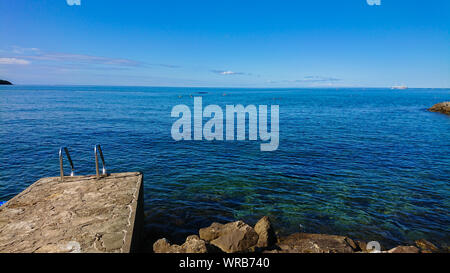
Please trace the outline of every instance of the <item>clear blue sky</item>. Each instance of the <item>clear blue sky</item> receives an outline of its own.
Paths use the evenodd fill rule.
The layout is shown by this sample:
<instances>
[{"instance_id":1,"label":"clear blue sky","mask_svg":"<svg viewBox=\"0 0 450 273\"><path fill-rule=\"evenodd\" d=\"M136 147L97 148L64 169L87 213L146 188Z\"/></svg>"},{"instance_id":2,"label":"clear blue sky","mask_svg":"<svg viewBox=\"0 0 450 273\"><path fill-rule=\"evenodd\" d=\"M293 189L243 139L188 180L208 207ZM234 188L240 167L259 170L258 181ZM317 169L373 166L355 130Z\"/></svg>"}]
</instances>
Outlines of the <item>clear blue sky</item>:
<instances>
[{"instance_id":1,"label":"clear blue sky","mask_svg":"<svg viewBox=\"0 0 450 273\"><path fill-rule=\"evenodd\" d=\"M413 87L450 87L450 0L381 0L380 6L369 6L365 0L250 1L185 0L131 1L81 0L81 5L68 5L65 0L40 1L20 0L0 0L0 77L21 84L137 85L161 86L286 87L336 86L356 86L379 87L404 84Z\"/></svg>"}]
</instances>

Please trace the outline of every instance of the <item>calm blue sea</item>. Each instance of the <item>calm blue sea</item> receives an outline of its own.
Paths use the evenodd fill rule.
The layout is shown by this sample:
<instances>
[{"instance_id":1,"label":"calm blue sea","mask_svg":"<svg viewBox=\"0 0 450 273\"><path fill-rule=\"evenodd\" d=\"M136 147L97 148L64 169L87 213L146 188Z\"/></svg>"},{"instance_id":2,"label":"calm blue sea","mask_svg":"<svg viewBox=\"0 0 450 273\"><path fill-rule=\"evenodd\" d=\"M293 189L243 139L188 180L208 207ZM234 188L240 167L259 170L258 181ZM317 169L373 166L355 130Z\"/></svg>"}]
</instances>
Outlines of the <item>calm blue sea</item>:
<instances>
[{"instance_id":1,"label":"calm blue sea","mask_svg":"<svg viewBox=\"0 0 450 273\"><path fill-rule=\"evenodd\" d=\"M101 143L110 172L143 171L145 184L146 241L151 244L155 238L166 237L176 242L215 221L221 222L241 219L253 225L263 215L271 217L279 231L285 234L298 231L347 235L355 239L377 240L386 245L405 244L419 238L425 238L440 245L450 245L450 116L426 111L432 104L450 100L450 89L419 89L399 90L377 89L246 89L123 87L0 86L0 200L8 200L41 177L59 175L58 150L60 146L68 146L75 164L76 175L95 174L93 145ZM217 104L225 108L226 104L280 105L280 145L276 152L260 152L260 141L173 141L170 134L172 123L177 119L169 117L172 107L178 104L194 105L191 96L203 96L203 104Z\"/></svg>"}]
</instances>

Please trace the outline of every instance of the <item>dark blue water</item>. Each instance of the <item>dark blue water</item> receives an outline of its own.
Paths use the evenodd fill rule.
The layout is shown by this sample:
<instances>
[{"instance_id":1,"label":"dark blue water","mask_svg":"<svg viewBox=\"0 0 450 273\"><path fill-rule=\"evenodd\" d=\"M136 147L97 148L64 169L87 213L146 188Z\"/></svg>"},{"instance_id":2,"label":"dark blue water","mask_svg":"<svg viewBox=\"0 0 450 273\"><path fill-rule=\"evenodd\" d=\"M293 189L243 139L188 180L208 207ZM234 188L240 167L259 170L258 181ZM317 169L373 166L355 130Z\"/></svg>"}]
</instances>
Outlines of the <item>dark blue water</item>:
<instances>
[{"instance_id":1,"label":"dark blue water","mask_svg":"<svg viewBox=\"0 0 450 273\"><path fill-rule=\"evenodd\" d=\"M427 108L438 102L450 100L450 90L414 89L399 91L384 89L217 89L187 88L2 86L0 92L0 200L8 200L41 177L59 175L58 150L60 146L68 146L75 164L76 174L95 174L93 144L101 143L110 172L139 171L144 172L145 190L146 233L148 244L155 238L164 236L176 241L215 221L226 221L241 219L253 225L263 215L270 215L280 233L309 232L340 234L363 240L378 240L387 245L407 243L419 238L425 238L439 245L450 245L450 117L441 114L426 112ZM203 104L217 104L225 108L225 104L262 105L278 104L280 108L280 146L275 152L260 152L260 141L173 141L170 134L172 123L177 119L169 117L172 107L181 103L194 106L190 94L203 97Z\"/></svg>"}]
</instances>

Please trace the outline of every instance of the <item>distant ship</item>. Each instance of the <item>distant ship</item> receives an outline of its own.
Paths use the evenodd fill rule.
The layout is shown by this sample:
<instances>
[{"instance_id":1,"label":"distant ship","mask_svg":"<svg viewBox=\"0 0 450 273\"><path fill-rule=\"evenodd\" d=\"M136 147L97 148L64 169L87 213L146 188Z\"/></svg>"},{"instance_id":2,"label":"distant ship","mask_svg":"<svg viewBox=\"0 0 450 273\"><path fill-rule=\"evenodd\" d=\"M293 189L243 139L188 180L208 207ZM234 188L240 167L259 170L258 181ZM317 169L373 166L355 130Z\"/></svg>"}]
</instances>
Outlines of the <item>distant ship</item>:
<instances>
[{"instance_id":1,"label":"distant ship","mask_svg":"<svg viewBox=\"0 0 450 273\"><path fill-rule=\"evenodd\" d=\"M408 89L408 87L403 85L399 86L392 86L391 89L399 90L403 90Z\"/></svg>"}]
</instances>

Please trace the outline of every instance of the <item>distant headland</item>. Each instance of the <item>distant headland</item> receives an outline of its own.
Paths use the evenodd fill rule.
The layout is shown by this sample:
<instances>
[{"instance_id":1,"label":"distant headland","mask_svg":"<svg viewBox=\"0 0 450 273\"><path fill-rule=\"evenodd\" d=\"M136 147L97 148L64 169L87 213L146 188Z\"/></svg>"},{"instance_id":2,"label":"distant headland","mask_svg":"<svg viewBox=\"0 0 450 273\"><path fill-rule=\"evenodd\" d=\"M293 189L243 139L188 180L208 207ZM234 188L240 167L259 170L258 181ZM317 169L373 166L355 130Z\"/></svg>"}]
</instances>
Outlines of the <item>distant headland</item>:
<instances>
[{"instance_id":1,"label":"distant headland","mask_svg":"<svg viewBox=\"0 0 450 273\"><path fill-rule=\"evenodd\" d=\"M12 83L8 81L4 80L1 80L0 78L0 85L12 85Z\"/></svg>"}]
</instances>

